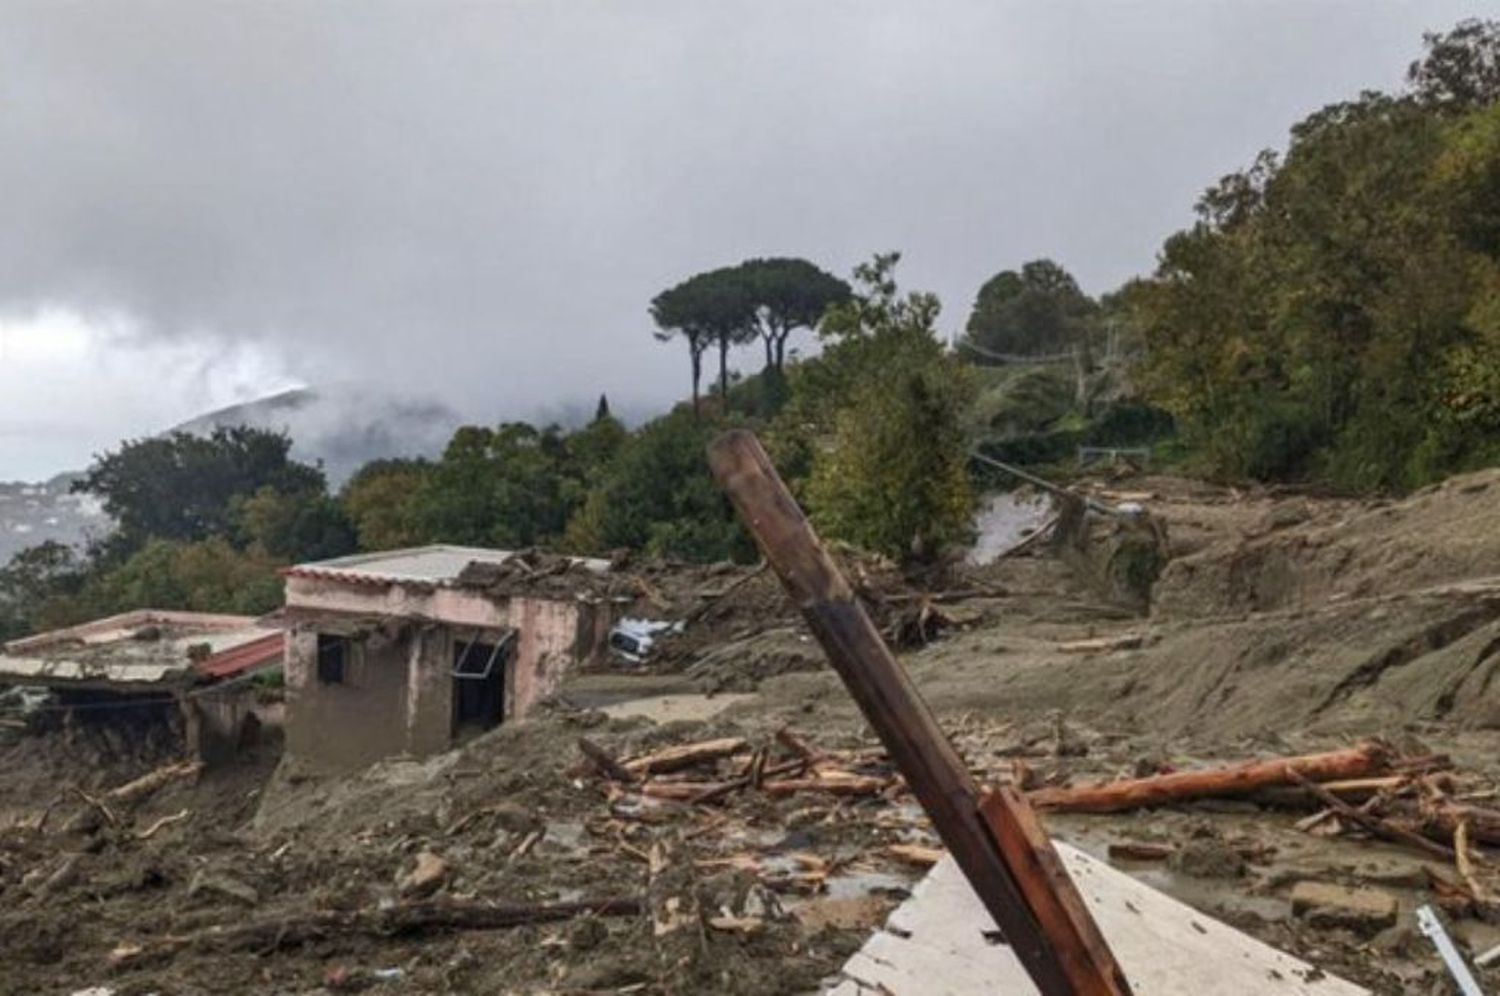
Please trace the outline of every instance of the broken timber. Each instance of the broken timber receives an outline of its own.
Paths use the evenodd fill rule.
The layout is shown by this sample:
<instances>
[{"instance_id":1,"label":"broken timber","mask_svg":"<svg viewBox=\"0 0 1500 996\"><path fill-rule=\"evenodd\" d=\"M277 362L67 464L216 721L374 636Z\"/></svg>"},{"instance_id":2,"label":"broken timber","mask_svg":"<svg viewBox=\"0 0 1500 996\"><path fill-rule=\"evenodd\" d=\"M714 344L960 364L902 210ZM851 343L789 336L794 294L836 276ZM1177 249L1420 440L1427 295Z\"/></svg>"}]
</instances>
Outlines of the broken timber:
<instances>
[{"instance_id":1,"label":"broken timber","mask_svg":"<svg viewBox=\"0 0 1500 996\"><path fill-rule=\"evenodd\" d=\"M709 448L710 467L849 690L1019 960L1043 996L1126 996L1131 989L1023 797L1013 793L982 796L971 775L822 545L753 434L738 429L720 436Z\"/></svg>"},{"instance_id":2,"label":"broken timber","mask_svg":"<svg viewBox=\"0 0 1500 996\"><path fill-rule=\"evenodd\" d=\"M1304 779L1315 782L1362 778L1390 770L1390 751L1373 740L1347 749L1296 757L1254 761L1226 767L1190 771L1069 788L1049 788L1030 793L1031 802L1039 808L1079 812L1116 812L1199 798L1242 794L1273 786L1302 785Z\"/></svg>"}]
</instances>

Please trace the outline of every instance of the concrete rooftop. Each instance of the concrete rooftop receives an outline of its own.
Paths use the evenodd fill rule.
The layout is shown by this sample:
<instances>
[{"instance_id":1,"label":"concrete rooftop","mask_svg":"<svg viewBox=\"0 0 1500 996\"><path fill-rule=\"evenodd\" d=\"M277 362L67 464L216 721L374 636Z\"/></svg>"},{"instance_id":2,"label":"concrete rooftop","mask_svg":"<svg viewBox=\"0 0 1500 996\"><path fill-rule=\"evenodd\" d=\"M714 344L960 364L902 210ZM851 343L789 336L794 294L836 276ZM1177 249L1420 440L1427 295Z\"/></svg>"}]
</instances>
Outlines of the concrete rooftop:
<instances>
[{"instance_id":1,"label":"concrete rooftop","mask_svg":"<svg viewBox=\"0 0 1500 996\"><path fill-rule=\"evenodd\" d=\"M433 545L420 547L353 555L294 566L286 570L286 575L345 581L355 583L418 583L443 586L453 583L466 566L473 562L502 564L514 555L513 551L451 545ZM607 569L607 561L575 557L576 562L597 571Z\"/></svg>"},{"instance_id":2,"label":"concrete rooftop","mask_svg":"<svg viewBox=\"0 0 1500 996\"><path fill-rule=\"evenodd\" d=\"M209 654L216 656L277 635L278 630L261 624L256 617L152 610L141 610L8 642L0 653L0 682L46 685L139 683L146 684L192 679L195 666L191 649L206 646Z\"/></svg>"}]
</instances>

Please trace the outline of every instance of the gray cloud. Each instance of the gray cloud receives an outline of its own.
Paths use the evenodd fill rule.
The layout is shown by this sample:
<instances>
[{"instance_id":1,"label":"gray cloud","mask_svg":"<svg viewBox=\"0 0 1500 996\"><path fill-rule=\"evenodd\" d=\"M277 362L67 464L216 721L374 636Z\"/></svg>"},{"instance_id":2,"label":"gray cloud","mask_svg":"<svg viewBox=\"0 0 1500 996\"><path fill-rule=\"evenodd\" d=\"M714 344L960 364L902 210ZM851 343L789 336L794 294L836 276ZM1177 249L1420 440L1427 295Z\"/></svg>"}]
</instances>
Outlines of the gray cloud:
<instances>
[{"instance_id":1,"label":"gray cloud","mask_svg":"<svg viewBox=\"0 0 1500 996\"><path fill-rule=\"evenodd\" d=\"M1444 28L1465 14L1465 4L1313 2L766 2L270 2L0 0L0 315L48 306L127 317L144 338L256 342L305 381L363 379L435 395L478 418L607 392L625 402L663 402L682 390L686 366L677 350L651 342L645 308L654 292L695 270L769 252L805 255L840 273L875 250L903 249L903 282L939 291L954 329L986 275L1040 254L1062 259L1095 292L1149 269L1162 236L1185 222L1198 190L1282 138L1296 117L1363 88L1396 86L1425 29Z\"/></svg>"}]
</instances>

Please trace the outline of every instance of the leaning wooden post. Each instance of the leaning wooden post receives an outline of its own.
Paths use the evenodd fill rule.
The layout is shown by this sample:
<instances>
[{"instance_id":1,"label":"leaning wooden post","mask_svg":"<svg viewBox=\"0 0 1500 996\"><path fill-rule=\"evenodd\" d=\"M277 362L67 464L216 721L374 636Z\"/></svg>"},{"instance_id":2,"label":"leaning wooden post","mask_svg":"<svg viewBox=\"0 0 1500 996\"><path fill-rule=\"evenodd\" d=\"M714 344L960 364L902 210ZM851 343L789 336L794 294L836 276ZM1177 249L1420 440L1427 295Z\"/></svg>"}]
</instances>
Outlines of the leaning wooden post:
<instances>
[{"instance_id":1,"label":"leaning wooden post","mask_svg":"<svg viewBox=\"0 0 1500 996\"><path fill-rule=\"evenodd\" d=\"M737 429L721 436L708 447L711 468L899 770L931 819L935 829L1043 996L1127 996L1131 990L1036 818L1020 792L982 793L904 670L893 657L752 433Z\"/></svg>"}]
</instances>

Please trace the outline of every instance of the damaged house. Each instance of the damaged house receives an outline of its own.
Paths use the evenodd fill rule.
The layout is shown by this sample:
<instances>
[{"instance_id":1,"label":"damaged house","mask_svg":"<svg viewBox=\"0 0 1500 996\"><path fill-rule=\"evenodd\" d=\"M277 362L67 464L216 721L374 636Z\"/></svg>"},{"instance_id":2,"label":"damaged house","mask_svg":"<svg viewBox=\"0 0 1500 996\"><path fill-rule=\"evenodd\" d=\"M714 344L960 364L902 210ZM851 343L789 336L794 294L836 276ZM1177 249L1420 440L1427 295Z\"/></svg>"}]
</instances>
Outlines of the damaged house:
<instances>
[{"instance_id":1,"label":"damaged house","mask_svg":"<svg viewBox=\"0 0 1500 996\"><path fill-rule=\"evenodd\" d=\"M24 726L50 717L66 726L95 729L118 747L154 745L166 753L184 750L209 762L231 755L257 734L261 724L252 677L282 665L283 634L253 617L176 611L140 610L11 641L0 649L0 687L21 717L5 721Z\"/></svg>"},{"instance_id":2,"label":"damaged house","mask_svg":"<svg viewBox=\"0 0 1500 996\"><path fill-rule=\"evenodd\" d=\"M446 750L459 739L521 717L558 687L566 670L604 654L612 619L609 599L599 594L608 562L441 545L339 558L285 569L284 625L287 629L286 752L300 764L325 770L356 768L391 755L423 756Z\"/></svg>"}]
</instances>

